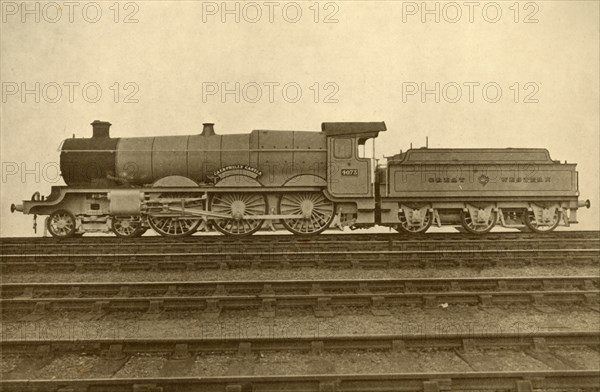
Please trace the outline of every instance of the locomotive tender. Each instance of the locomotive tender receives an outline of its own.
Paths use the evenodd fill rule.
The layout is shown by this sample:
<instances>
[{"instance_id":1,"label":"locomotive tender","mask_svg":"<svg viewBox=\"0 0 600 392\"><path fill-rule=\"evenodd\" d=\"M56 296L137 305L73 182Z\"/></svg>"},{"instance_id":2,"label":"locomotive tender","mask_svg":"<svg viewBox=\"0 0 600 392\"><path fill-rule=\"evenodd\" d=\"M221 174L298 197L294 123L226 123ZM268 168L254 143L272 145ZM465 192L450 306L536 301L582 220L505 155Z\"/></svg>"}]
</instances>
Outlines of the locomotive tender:
<instances>
[{"instance_id":1,"label":"locomotive tender","mask_svg":"<svg viewBox=\"0 0 600 392\"><path fill-rule=\"evenodd\" d=\"M92 124L92 138L74 138L65 140L61 147L60 168L66 186L53 186L50 195L43 197L38 192L20 205L11 205L11 210L36 215L47 215L46 228L54 237L68 237L89 232L112 232L120 237L134 237L143 234L149 227L162 236L187 236L198 230L216 230L227 235L249 235L266 225L273 230L280 224L293 234L318 234L330 226L360 228L380 225L411 233L423 233L432 225L460 225L470 233L486 233L496 225L548 232L560 225L577 224L576 209L590 206L589 200L579 201L577 165L552 160L546 149L519 148L485 149L411 149L388 158L384 166L362 155L366 141L387 130L384 122L322 123L322 132L255 130L248 134L217 135L212 124L205 124L202 133L197 135L124 138L110 138L110 123L96 120Z\"/></svg>"}]
</instances>

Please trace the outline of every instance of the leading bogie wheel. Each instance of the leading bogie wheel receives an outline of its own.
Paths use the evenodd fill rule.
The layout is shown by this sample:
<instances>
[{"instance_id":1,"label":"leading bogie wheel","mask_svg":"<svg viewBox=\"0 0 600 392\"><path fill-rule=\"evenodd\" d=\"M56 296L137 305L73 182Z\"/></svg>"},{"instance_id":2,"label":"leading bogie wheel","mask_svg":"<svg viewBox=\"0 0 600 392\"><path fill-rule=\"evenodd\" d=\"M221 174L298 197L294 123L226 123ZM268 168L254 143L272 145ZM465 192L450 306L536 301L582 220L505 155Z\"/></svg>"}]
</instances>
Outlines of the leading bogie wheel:
<instances>
[{"instance_id":1,"label":"leading bogie wheel","mask_svg":"<svg viewBox=\"0 0 600 392\"><path fill-rule=\"evenodd\" d=\"M53 237L62 238L66 238L71 237L75 234L76 228L76 220L73 214L66 210L57 210L48 217L46 225L48 230Z\"/></svg>"},{"instance_id":2,"label":"leading bogie wheel","mask_svg":"<svg viewBox=\"0 0 600 392\"><path fill-rule=\"evenodd\" d=\"M329 227L334 218L335 212L334 203L325 197L322 192L300 192L298 193L287 193L282 195L279 202L279 212L283 215L298 215L298 218L294 218L282 219L281 222L286 229L294 234L303 235L319 234Z\"/></svg>"},{"instance_id":3,"label":"leading bogie wheel","mask_svg":"<svg viewBox=\"0 0 600 392\"><path fill-rule=\"evenodd\" d=\"M117 237L126 238L140 237L144 232L140 218L141 217L132 216L122 216L118 217L112 217L111 228L112 230Z\"/></svg>"},{"instance_id":4,"label":"leading bogie wheel","mask_svg":"<svg viewBox=\"0 0 600 392\"><path fill-rule=\"evenodd\" d=\"M268 205L267 198L264 194L252 193L223 193L212 196L210 204L210 210L216 213L229 216L228 218L214 218L214 228L225 235L238 236L249 235L254 233L262 227L264 219L252 219L251 216L256 215L268 215Z\"/></svg>"},{"instance_id":5,"label":"leading bogie wheel","mask_svg":"<svg viewBox=\"0 0 600 392\"><path fill-rule=\"evenodd\" d=\"M183 237L192 235L200 224L201 220L197 218L182 217L176 216L168 217L160 216L148 216L148 222L149 224L155 232L162 236L169 237Z\"/></svg>"}]
</instances>

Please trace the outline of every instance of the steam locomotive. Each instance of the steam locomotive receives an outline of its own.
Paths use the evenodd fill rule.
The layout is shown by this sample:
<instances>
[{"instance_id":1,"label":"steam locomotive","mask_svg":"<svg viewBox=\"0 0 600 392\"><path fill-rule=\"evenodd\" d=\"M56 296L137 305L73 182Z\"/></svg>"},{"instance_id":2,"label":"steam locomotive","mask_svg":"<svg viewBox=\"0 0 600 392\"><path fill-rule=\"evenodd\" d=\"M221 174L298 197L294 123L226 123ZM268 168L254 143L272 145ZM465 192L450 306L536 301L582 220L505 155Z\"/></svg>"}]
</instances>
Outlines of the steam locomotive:
<instances>
[{"instance_id":1,"label":"steam locomotive","mask_svg":"<svg viewBox=\"0 0 600 392\"><path fill-rule=\"evenodd\" d=\"M383 165L365 155L365 143L387 129L384 122L348 122L322 123L321 132L255 130L247 134L217 135L212 124L206 122L200 135L116 138L110 136L110 122L92 121L92 138L73 138L63 141L59 165L66 186L53 186L47 198L37 193L21 204L11 205L12 212L47 216L45 226L51 235L62 238L97 232L111 232L120 237L140 237L148 228L165 237L189 236L195 232L216 230L230 236L249 235L261 229L276 230L283 228L297 235L319 234L329 227L365 228L379 225L410 233L423 233L432 226L453 225L475 234L488 233L496 224L542 233L577 222L577 208L590 206L589 200L579 201L577 165L552 160L546 149L518 148L484 149L412 149L387 158Z\"/></svg>"}]
</instances>

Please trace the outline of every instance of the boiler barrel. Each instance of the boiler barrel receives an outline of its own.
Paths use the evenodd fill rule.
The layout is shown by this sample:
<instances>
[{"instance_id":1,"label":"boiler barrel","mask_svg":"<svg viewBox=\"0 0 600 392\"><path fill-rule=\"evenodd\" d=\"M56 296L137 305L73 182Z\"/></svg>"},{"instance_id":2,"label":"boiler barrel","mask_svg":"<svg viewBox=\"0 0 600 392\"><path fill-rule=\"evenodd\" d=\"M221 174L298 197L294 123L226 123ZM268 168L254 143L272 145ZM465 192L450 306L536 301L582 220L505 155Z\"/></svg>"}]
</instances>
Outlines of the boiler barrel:
<instances>
[{"instance_id":1,"label":"boiler barrel","mask_svg":"<svg viewBox=\"0 0 600 392\"><path fill-rule=\"evenodd\" d=\"M224 166L236 164L250 165L249 135L215 135L206 137L198 135L190 136L172 136L148 138L127 138L121 139L117 147L115 165L118 177L125 179L131 184L138 185L149 184L161 178L173 175L188 177L197 182L207 182L214 172Z\"/></svg>"},{"instance_id":2,"label":"boiler barrel","mask_svg":"<svg viewBox=\"0 0 600 392\"><path fill-rule=\"evenodd\" d=\"M107 181L115 180L132 185L149 185L161 178L174 175L187 177L199 183L211 183L211 179L218 170L232 165L247 165L256 169L263 174L259 180L264 185L278 186L298 175L307 173L326 179L326 135L320 132L278 131L256 130L248 134L215 135L210 133L201 135L127 138L94 137L87 139L68 139L64 142L61 155L61 169L65 182L71 186L112 186Z\"/></svg>"}]
</instances>

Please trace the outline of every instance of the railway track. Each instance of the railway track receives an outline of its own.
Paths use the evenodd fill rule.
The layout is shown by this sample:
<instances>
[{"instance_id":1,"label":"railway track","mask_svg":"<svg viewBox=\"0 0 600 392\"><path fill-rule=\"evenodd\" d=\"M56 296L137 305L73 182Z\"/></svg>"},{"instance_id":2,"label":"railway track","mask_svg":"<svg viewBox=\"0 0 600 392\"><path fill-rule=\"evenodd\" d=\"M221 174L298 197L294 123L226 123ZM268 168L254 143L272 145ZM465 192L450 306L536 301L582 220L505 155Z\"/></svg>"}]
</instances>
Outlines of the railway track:
<instances>
[{"instance_id":1,"label":"railway track","mask_svg":"<svg viewBox=\"0 0 600 392\"><path fill-rule=\"evenodd\" d=\"M471 390L488 391L507 390L512 391L555 390L563 391L567 389L597 391L600 378L596 369L585 371L549 371L446 373L392 374L347 374L325 375L319 374L296 376L255 376L167 378L123 379L34 380L8 381L0 382L3 391L10 392L102 391L119 392L192 392L199 391L214 392L271 391L290 390L308 392L352 392L363 391L367 392L426 391L460 391Z\"/></svg>"},{"instance_id":2,"label":"railway track","mask_svg":"<svg viewBox=\"0 0 600 392\"><path fill-rule=\"evenodd\" d=\"M488 266L518 266L541 265L561 266L568 265L584 266L597 265L600 260L600 248L580 249L473 249L411 250L389 251L385 250L369 251L364 250L348 251L296 251L292 249L284 251L165 252L121 253L80 253L74 252L53 254L49 253L29 254L3 254L0 258L0 266L5 273L15 271L76 271L165 270L189 270L244 268L294 268L298 267L327 268L418 268L431 267L442 268L465 267L482 268Z\"/></svg>"},{"instance_id":3,"label":"railway track","mask_svg":"<svg viewBox=\"0 0 600 392\"><path fill-rule=\"evenodd\" d=\"M499 334L401 335L271 338L136 339L112 340L59 340L53 341L33 340L29 341L15 340L1 341L3 353L22 358L0 383L0 389L7 391L63 391L80 390L103 391L273 391L285 386L287 390L316 391L391 391L490 390L506 390L529 391L539 388L599 388L600 374L595 364L582 364L556 351L562 348L573 350L591 350L597 353L600 348L600 332L581 331L564 333ZM277 376L268 374L247 376L225 375L190 377L171 376L191 372L197 357L225 354L246 362L258 361L267 353L289 353L291 362L298 355L308 355L315 360L328 353L355 354L382 352L390 358L390 362L399 364L403 361L416 361L423 352L426 357L431 350L449 352L475 371L452 373L349 373ZM32 369L38 369L51 361L71 354L95 357L96 365L88 371L92 378L47 380L34 378L26 379L20 378ZM531 361L542 362L550 371L480 371L477 361L486 350L511 350L520 352ZM114 378L115 373L136 355L157 356L163 359L159 374L141 378Z\"/></svg>"},{"instance_id":4,"label":"railway track","mask_svg":"<svg viewBox=\"0 0 600 392\"><path fill-rule=\"evenodd\" d=\"M70 311L89 312L99 315L108 312L131 311L157 314L166 311L202 311L206 316L217 317L223 310L257 309L262 317L274 317L277 308L312 308L316 316L325 317L333 316L333 307L368 307L374 315L387 315L391 306L407 306L433 308L442 304L456 306L489 306L532 305L537 306L579 304L591 307L596 311L600 294L600 277L594 276L579 277L477 278L427 279L328 280L244 281L97 283L59 283L55 284L33 283L4 284L0 286L2 297L0 304L4 313L30 313L41 317L49 311Z\"/></svg>"},{"instance_id":5,"label":"railway track","mask_svg":"<svg viewBox=\"0 0 600 392\"><path fill-rule=\"evenodd\" d=\"M600 288L600 276L546 277L461 278L423 278L354 280L350 279L325 280L321 281L309 280L228 281L140 282L102 283L22 283L0 284L0 294L2 299L20 298L67 297L71 296L84 297L99 295L110 297L126 296L179 295L211 295L216 296L224 294L237 295L288 294L333 293L401 293L479 291L532 291L565 289L576 290L596 290Z\"/></svg>"},{"instance_id":6,"label":"railway track","mask_svg":"<svg viewBox=\"0 0 600 392\"><path fill-rule=\"evenodd\" d=\"M404 241L431 241L448 240L471 241L524 240L542 240L549 241L567 239L600 239L600 231L586 231L566 230L547 233L542 235L529 232L493 232L480 235L459 232L447 233L406 234L393 231L386 233L342 233L329 231L315 236L295 236L287 233L283 234L257 234L250 236L233 237L218 235L210 235L172 238L156 236L147 236L135 238L119 238L111 236L87 236L76 238L57 239L52 237L5 237L0 240L0 246L43 244L55 245L110 244L127 244L150 243L180 244L215 243L229 242L234 243L255 243L260 242L267 243L282 242L286 243L295 242L326 242L343 240L352 241L358 240L368 242L382 239Z\"/></svg>"},{"instance_id":7,"label":"railway track","mask_svg":"<svg viewBox=\"0 0 600 392\"><path fill-rule=\"evenodd\" d=\"M512 390L557 389L599 390L600 373L596 363L588 366L560 354L562 350L589 351L597 356L600 349L600 331L554 333L415 335L273 337L253 338L246 336L195 339L1 340L2 355L19 359L13 371L2 373L1 391L71 392L75 391L156 392L178 391L274 391L286 388L298 391L373 391ZM330 234L307 238L284 235L262 235L233 239L221 236L210 236L175 239L148 237L125 241L109 237L87 237L65 241L45 238L0 240L0 270L4 273L25 271L48 272L76 271L187 271L238 268L438 268L504 266L570 266L587 266L600 264L600 232L557 232L543 237L529 233L494 233L484 236L434 233L416 237L393 234ZM281 309L311 309L317 317L332 317L336 309L364 308L373 315L389 315L395 307L409 306L426 309L453 306L499 307L530 306L547 311L551 306L579 306L600 312L600 276L590 276L554 277L438 278L302 280L133 282L13 283L0 285L0 308L7 319L34 321L62 312L86 312L79 318L84 322L96 320L111 312L134 312L149 315L151 320L165 312L199 312L202 319L211 320L230 310L250 310L270 319ZM342 368L313 373L305 371L281 375L271 372L186 374L197 359L224 356L236 363L251 363L263 356L282 354L319 363L328 355L359 359L373 352L393 364L427 363L430 352L440 352L459 361L473 371L454 371L450 364L437 374L427 365L418 372L397 368ZM71 376L58 371L64 379L35 376L36 369L68 357L96 361L92 371ZM490 370L478 362L495 360L486 352L511 349L523 358L545 365L536 370L524 365L507 372L500 361ZM136 359L149 357L161 362L161 370L138 378L122 376L117 370ZM68 364L57 368L69 370Z\"/></svg>"},{"instance_id":8,"label":"railway track","mask_svg":"<svg viewBox=\"0 0 600 392\"><path fill-rule=\"evenodd\" d=\"M546 352L558 347L588 347L594 350L600 350L600 331L578 331L574 332L551 332L487 334L468 333L460 334L432 334L366 335L297 337L248 337L164 339L78 339L52 340L3 340L0 345L5 355L16 355L35 356L40 354L53 356L64 355L71 353L98 356L110 355L121 358L138 354L167 355L171 357L188 357L192 355L209 354L217 352L235 354L258 354L268 352L301 352L319 354L324 352L365 351L378 351L399 352L409 350L429 350L464 351L494 349L506 349L537 352Z\"/></svg>"},{"instance_id":9,"label":"railway track","mask_svg":"<svg viewBox=\"0 0 600 392\"><path fill-rule=\"evenodd\" d=\"M108 254L181 251L190 252L207 252L237 249L250 251L305 250L327 250L332 248L342 250L439 250L441 246L445 249L516 249L595 248L600 247L600 232L586 231L584 232L564 232L541 236L528 233L493 233L483 236L449 233L437 233L418 236L409 236L383 233L373 234L326 234L317 236L303 237L287 235L259 235L235 238L221 236L189 237L174 239L159 237L143 237L135 239L127 239L107 237L85 237L74 240L58 240L51 238L0 238L0 255L91 253L104 253Z\"/></svg>"},{"instance_id":10,"label":"railway track","mask_svg":"<svg viewBox=\"0 0 600 392\"><path fill-rule=\"evenodd\" d=\"M22 271L68 270L73 271L114 270L192 270L255 267L277 268L286 267L380 268L465 267L516 265L592 265L600 262L600 232L565 232L560 235L536 236L529 233L495 233L488 236L439 235L435 234L413 237L385 234L329 234L309 238L285 235L264 235L233 239L221 236L165 240L161 237L146 237L128 241L107 237L94 237L79 241L56 241L45 238L35 238L28 242L17 239L3 239L1 243L0 264L5 272Z\"/></svg>"}]
</instances>

